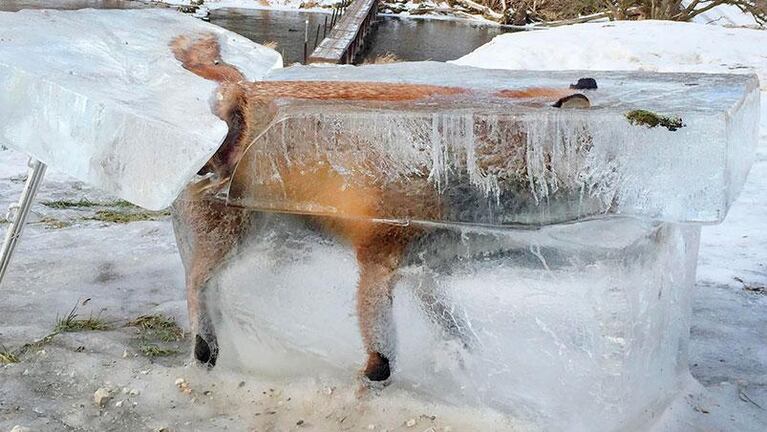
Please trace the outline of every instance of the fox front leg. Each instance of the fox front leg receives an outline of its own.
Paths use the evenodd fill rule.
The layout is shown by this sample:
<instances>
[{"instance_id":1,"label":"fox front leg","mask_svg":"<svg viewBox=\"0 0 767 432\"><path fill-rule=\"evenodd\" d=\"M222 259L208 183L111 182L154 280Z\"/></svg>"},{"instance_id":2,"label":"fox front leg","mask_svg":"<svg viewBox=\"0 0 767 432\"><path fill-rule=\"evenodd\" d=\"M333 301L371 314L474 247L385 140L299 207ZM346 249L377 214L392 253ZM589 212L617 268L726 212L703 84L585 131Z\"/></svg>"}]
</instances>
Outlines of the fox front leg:
<instances>
[{"instance_id":1,"label":"fox front leg","mask_svg":"<svg viewBox=\"0 0 767 432\"><path fill-rule=\"evenodd\" d=\"M173 219L175 231L186 274L187 301L190 325L194 341L194 356L197 361L209 367L215 366L219 353L216 333L205 300L205 293L210 287L216 272L220 270L229 254L234 250L248 221L249 215L247 211L228 207L222 202L197 198L188 193L177 200L173 206Z\"/></svg>"}]
</instances>

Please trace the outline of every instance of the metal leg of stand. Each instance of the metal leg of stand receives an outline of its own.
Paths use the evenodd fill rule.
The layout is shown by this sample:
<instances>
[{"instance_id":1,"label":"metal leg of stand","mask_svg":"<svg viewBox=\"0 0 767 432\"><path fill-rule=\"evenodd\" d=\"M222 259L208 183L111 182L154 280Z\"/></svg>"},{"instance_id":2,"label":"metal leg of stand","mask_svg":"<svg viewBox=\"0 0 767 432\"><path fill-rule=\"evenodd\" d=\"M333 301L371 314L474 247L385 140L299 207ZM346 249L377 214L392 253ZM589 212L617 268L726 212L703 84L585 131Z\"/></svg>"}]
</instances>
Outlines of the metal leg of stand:
<instances>
[{"instance_id":1,"label":"metal leg of stand","mask_svg":"<svg viewBox=\"0 0 767 432\"><path fill-rule=\"evenodd\" d=\"M6 233L6 236L0 251L0 286L1 286L15 248L22 233L24 225L28 216L35 196L42 182L46 169L46 165L39 161L30 158L30 168L27 180L14 215L11 214L14 206L9 209L8 220L11 221Z\"/></svg>"}]
</instances>

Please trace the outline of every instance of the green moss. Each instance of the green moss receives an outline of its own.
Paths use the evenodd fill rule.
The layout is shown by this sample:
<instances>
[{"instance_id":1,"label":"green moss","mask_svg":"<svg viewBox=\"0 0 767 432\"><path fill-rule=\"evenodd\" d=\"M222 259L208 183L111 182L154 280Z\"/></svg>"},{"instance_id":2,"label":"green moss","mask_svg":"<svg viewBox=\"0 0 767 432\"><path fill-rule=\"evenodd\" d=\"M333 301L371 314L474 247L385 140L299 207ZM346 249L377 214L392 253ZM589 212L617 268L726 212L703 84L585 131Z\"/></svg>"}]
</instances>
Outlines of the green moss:
<instances>
[{"instance_id":1,"label":"green moss","mask_svg":"<svg viewBox=\"0 0 767 432\"><path fill-rule=\"evenodd\" d=\"M663 116L653 112L645 110L634 110L626 113L625 116L632 125L638 125L645 126L652 128L660 126L666 128L670 131L675 131L685 126L683 123L681 117Z\"/></svg>"},{"instance_id":2,"label":"green moss","mask_svg":"<svg viewBox=\"0 0 767 432\"><path fill-rule=\"evenodd\" d=\"M91 201L86 198L83 198L76 201L68 200L63 200L45 201L41 203L50 208L58 209L81 208L104 207L133 208L137 208L136 206L124 200L120 200L103 202L99 202Z\"/></svg>"},{"instance_id":3,"label":"green moss","mask_svg":"<svg viewBox=\"0 0 767 432\"><path fill-rule=\"evenodd\" d=\"M143 355L150 358L171 356L179 353L174 349L169 349L160 347L154 344L144 344L139 347L139 349Z\"/></svg>"}]
</instances>

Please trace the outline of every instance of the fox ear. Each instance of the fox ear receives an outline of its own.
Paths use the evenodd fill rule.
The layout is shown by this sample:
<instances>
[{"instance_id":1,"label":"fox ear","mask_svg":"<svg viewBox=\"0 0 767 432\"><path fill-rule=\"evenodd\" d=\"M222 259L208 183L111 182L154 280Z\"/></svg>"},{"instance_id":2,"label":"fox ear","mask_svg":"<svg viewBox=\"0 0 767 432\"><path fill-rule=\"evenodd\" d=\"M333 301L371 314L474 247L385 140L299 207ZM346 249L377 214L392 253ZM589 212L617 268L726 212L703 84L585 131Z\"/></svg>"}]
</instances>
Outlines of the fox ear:
<instances>
[{"instance_id":1,"label":"fox ear","mask_svg":"<svg viewBox=\"0 0 767 432\"><path fill-rule=\"evenodd\" d=\"M592 78L579 78L576 84L570 84L569 88L577 90L593 90L598 88L596 80Z\"/></svg>"}]
</instances>

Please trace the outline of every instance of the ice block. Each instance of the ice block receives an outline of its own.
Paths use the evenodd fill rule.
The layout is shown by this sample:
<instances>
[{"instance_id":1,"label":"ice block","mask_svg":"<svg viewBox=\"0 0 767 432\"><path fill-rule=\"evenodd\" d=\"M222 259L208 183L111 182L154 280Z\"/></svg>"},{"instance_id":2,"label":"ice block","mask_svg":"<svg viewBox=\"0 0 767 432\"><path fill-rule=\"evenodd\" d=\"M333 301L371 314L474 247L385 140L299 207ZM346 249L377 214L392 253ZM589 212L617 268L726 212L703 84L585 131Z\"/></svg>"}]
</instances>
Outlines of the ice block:
<instances>
[{"instance_id":1,"label":"ice block","mask_svg":"<svg viewBox=\"0 0 767 432\"><path fill-rule=\"evenodd\" d=\"M276 116L242 158L229 191L228 202L233 205L270 211L402 221L496 225L540 225L612 215L632 216L672 222L712 223L721 221L743 185L753 157L759 124L759 90L756 76L701 74L667 74L632 72L545 72L489 70L431 62L353 67L293 67L270 72L266 80L295 80L391 82L462 87L489 95L499 91L544 87L565 89L581 77L596 78L597 90L583 90L593 105L588 109L559 109L544 100L519 100L470 95L444 96L409 102L312 101L289 99L275 101ZM323 199L325 195L343 196L353 190L384 191L379 195L369 194L371 211L357 213ZM634 117L640 112L680 119L679 127L648 126ZM292 184L295 173L323 180L322 192Z\"/></svg>"},{"instance_id":2,"label":"ice block","mask_svg":"<svg viewBox=\"0 0 767 432\"><path fill-rule=\"evenodd\" d=\"M363 282L370 283L360 256L370 249L391 247L387 232L393 225L412 230L394 278L392 327L381 324L374 329L397 343L392 352L392 387L411 390L429 400L490 407L539 430L595 431L649 430L675 399L687 397L691 381L687 363L690 315L701 224L721 222L741 188L751 165L758 136L759 92L755 76L621 72L541 72L484 70L431 62L357 67L295 67L270 72L266 80L393 82L461 87L471 92L407 102L273 100L272 116L241 158L226 195L229 205L253 210L248 232L203 291L217 333L222 362L263 374L291 377L342 376L367 367L358 300ZM584 77L595 78L599 88L581 91L591 100L591 108L561 110L545 99L509 100L493 96L501 90L564 88ZM380 242L362 247L338 225L360 223L367 233L379 233ZM667 124L651 127L646 116Z\"/></svg>"},{"instance_id":3,"label":"ice block","mask_svg":"<svg viewBox=\"0 0 767 432\"><path fill-rule=\"evenodd\" d=\"M166 207L217 149L227 133L226 124L214 115L209 102L214 95L216 84L198 77L182 68L171 52L168 44L175 36L211 33L218 36L224 60L235 65L251 80L261 79L269 70L283 65L279 54L221 28L172 10L134 10L22 11L14 13L0 12L0 143L18 149L55 168L146 208L156 210Z\"/></svg>"},{"instance_id":4,"label":"ice block","mask_svg":"<svg viewBox=\"0 0 767 432\"><path fill-rule=\"evenodd\" d=\"M431 228L408 248L394 295L394 317L398 349L391 391L406 387L428 400L490 407L546 430L589 431L643 430L681 389L688 376L687 345L700 226L646 222L624 217L553 225L536 230L498 229L467 227ZM223 363L270 376L347 376L360 367L363 355L355 308L358 268L352 248L298 216L257 213L254 229L227 266L212 283L207 298L213 312Z\"/></svg>"}]
</instances>

